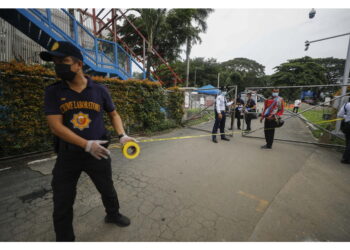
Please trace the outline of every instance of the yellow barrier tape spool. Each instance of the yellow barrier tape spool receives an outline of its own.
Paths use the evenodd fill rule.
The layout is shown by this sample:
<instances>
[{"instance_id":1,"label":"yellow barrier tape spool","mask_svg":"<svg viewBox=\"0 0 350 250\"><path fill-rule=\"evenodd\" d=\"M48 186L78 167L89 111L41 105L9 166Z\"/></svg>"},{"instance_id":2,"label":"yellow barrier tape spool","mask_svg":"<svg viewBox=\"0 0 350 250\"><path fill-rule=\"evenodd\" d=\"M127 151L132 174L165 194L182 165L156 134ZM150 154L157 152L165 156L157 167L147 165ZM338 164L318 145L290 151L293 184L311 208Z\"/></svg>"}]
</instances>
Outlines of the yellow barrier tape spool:
<instances>
[{"instance_id":1,"label":"yellow barrier tape spool","mask_svg":"<svg viewBox=\"0 0 350 250\"><path fill-rule=\"evenodd\" d=\"M122 152L125 158L130 159L135 159L140 153L140 146L135 142L128 142L123 146L122 151ZM130 153L128 152L131 151Z\"/></svg>"}]
</instances>

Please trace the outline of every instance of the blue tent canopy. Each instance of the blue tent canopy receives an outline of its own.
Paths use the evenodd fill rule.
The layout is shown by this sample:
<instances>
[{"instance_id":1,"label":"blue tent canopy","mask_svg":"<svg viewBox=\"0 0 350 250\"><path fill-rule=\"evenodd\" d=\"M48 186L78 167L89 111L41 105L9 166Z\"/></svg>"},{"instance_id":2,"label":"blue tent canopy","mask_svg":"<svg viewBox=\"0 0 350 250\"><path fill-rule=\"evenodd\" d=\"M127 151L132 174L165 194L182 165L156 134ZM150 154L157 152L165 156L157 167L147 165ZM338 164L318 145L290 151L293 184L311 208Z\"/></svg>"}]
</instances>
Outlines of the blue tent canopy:
<instances>
[{"instance_id":1,"label":"blue tent canopy","mask_svg":"<svg viewBox=\"0 0 350 250\"><path fill-rule=\"evenodd\" d=\"M220 93L220 90L209 84L209 85L202 86L202 87L197 89L196 91L199 93L203 94L216 95Z\"/></svg>"}]
</instances>

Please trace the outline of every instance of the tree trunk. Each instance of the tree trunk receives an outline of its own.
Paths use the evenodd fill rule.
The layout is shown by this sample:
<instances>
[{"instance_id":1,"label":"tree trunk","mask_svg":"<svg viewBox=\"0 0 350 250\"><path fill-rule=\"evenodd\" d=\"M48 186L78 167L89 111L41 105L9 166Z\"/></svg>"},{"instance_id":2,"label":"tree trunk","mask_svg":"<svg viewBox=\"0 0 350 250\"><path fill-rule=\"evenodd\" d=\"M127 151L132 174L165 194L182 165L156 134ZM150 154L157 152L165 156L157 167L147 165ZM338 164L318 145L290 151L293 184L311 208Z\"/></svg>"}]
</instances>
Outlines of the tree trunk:
<instances>
[{"instance_id":1,"label":"tree trunk","mask_svg":"<svg viewBox=\"0 0 350 250\"><path fill-rule=\"evenodd\" d=\"M151 73L150 70L151 72L152 59L151 61L152 53L148 52L147 51L147 56L146 71L146 78L150 80Z\"/></svg>"},{"instance_id":2,"label":"tree trunk","mask_svg":"<svg viewBox=\"0 0 350 250\"><path fill-rule=\"evenodd\" d=\"M190 62L189 57L191 49L191 40L188 36L186 44L186 66L187 64L186 73L186 87L190 86L189 85L189 70Z\"/></svg>"},{"instance_id":3,"label":"tree trunk","mask_svg":"<svg viewBox=\"0 0 350 250\"><path fill-rule=\"evenodd\" d=\"M146 78L150 80L151 73L152 59L151 60L153 53L152 54L153 40L153 31L151 30L149 30L149 34L148 41L149 41L147 49L147 57L146 74Z\"/></svg>"}]
</instances>

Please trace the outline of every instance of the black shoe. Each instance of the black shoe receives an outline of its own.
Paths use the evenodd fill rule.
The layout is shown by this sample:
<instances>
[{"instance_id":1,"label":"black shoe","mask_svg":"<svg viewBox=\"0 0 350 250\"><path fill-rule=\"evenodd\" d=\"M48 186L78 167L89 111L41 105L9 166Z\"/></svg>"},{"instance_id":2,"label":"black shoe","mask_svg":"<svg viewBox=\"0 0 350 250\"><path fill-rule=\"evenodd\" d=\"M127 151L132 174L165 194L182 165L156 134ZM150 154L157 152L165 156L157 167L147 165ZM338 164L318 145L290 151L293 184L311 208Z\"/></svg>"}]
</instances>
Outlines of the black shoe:
<instances>
[{"instance_id":1,"label":"black shoe","mask_svg":"<svg viewBox=\"0 0 350 250\"><path fill-rule=\"evenodd\" d=\"M217 138L213 138L212 140L214 143L218 143L219 142L215 139Z\"/></svg>"},{"instance_id":2,"label":"black shoe","mask_svg":"<svg viewBox=\"0 0 350 250\"><path fill-rule=\"evenodd\" d=\"M263 145L262 147L261 145L261 149L272 149L272 147L268 147L267 145Z\"/></svg>"},{"instance_id":3,"label":"black shoe","mask_svg":"<svg viewBox=\"0 0 350 250\"><path fill-rule=\"evenodd\" d=\"M119 214L115 216L111 216L107 215L105 218L105 222L108 223L112 223L117 225L121 227L126 227L130 225L130 219L125 216L121 214Z\"/></svg>"},{"instance_id":4,"label":"black shoe","mask_svg":"<svg viewBox=\"0 0 350 250\"><path fill-rule=\"evenodd\" d=\"M347 160L343 159L342 158L341 163L346 164L350 164L350 162Z\"/></svg>"},{"instance_id":5,"label":"black shoe","mask_svg":"<svg viewBox=\"0 0 350 250\"><path fill-rule=\"evenodd\" d=\"M230 139L229 139L225 137L226 138L221 138L221 140L228 141L230 141Z\"/></svg>"},{"instance_id":6,"label":"black shoe","mask_svg":"<svg viewBox=\"0 0 350 250\"><path fill-rule=\"evenodd\" d=\"M232 130L232 128L228 128L228 130Z\"/></svg>"}]
</instances>

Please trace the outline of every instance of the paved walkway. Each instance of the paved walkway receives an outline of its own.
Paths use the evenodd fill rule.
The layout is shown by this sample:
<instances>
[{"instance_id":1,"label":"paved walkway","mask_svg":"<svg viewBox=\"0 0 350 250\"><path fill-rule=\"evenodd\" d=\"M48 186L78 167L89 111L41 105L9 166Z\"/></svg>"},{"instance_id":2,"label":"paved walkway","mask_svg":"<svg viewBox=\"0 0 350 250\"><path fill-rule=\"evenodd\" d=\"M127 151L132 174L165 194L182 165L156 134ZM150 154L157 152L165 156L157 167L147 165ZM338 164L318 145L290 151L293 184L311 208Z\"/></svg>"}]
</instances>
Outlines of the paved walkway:
<instances>
[{"instance_id":1,"label":"paved walkway","mask_svg":"<svg viewBox=\"0 0 350 250\"><path fill-rule=\"evenodd\" d=\"M265 142L261 139L245 138L236 133L229 143L219 140L218 144L211 143L210 137L169 141L142 143L140 156L134 160L128 160L122 157L120 150L112 149L113 176L121 205L121 212L130 217L133 223L125 229L103 222L104 210L98 193L89 178L84 173L79 180L75 208L74 224L77 241L350 241L350 167L339 163L341 152L311 145L275 142L272 150L264 151L259 148ZM18 163L9 170L0 171L0 241L55 241L51 216L52 212L51 172L55 160L47 161L28 165L24 162ZM293 118L283 127L276 132L276 136L295 137L311 140L310 133L303 122ZM213 121L196 126L197 129L186 128L176 130L158 137L168 137L206 134L202 130L211 130ZM261 126L257 120L253 120L253 127Z\"/></svg>"}]
</instances>

